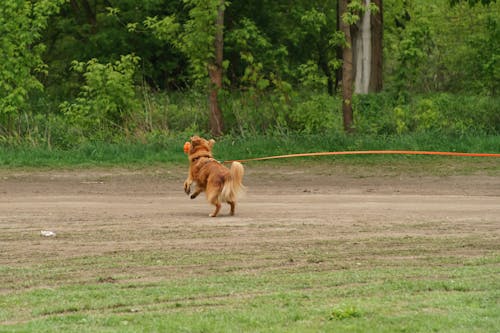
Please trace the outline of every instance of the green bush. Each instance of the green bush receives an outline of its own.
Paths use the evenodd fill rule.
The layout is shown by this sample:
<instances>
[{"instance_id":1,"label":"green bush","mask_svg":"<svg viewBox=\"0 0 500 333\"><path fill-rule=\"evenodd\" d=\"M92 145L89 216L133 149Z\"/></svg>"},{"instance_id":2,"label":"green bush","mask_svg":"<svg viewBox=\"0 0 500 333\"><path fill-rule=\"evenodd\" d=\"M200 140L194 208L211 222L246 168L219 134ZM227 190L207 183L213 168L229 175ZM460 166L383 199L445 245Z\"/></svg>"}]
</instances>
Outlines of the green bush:
<instances>
[{"instance_id":1,"label":"green bush","mask_svg":"<svg viewBox=\"0 0 500 333\"><path fill-rule=\"evenodd\" d=\"M478 134L493 135L500 133L500 114L498 106L500 102L499 97L473 96L468 96L443 93L439 94L414 96L406 102L402 102L396 97L387 93L372 95L357 95L354 101L355 124L358 132L367 134L384 135L430 132L435 132L448 135L457 135Z\"/></svg>"},{"instance_id":2,"label":"green bush","mask_svg":"<svg viewBox=\"0 0 500 333\"><path fill-rule=\"evenodd\" d=\"M43 85L39 78L47 74L47 68L42 59L42 55L45 50L45 45L39 43L39 39L46 28L51 15L58 12L63 1L59 0L55 1L42 0L33 2L21 1L3 1L0 10L0 114L0 125L6 124L12 129L11 116L17 114L22 110L26 109L30 93L43 90ZM4 132L0 126L0 134Z\"/></svg>"},{"instance_id":3,"label":"green bush","mask_svg":"<svg viewBox=\"0 0 500 333\"><path fill-rule=\"evenodd\" d=\"M340 100L325 94L312 95L308 100L299 101L295 106L291 108L290 117L290 122L289 127L294 130L299 132L308 134L334 130L338 131L342 131L342 125L340 109Z\"/></svg>"},{"instance_id":4,"label":"green bush","mask_svg":"<svg viewBox=\"0 0 500 333\"><path fill-rule=\"evenodd\" d=\"M134 75L139 58L132 55L126 55L114 63L100 64L96 58L85 63L73 61L73 70L83 74L85 83L81 88L79 96L72 102L64 102L59 106L67 118L69 124L81 131L81 136L102 139L106 138L113 134L127 129L132 115L140 109L140 104L136 94L134 82Z\"/></svg>"},{"instance_id":5,"label":"green bush","mask_svg":"<svg viewBox=\"0 0 500 333\"><path fill-rule=\"evenodd\" d=\"M120 95L120 87L112 93L107 88L115 87L111 81L118 80L119 75L109 80L109 87L94 89L98 84L89 89L94 97L83 96L72 103L62 103L63 113L51 112L52 103L46 102L37 105L13 118L13 126L17 130L10 135L0 135L0 143L4 146L22 144L66 149L90 142L104 142L117 143L133 140L145 143L166 136L180 136L187 137L193 134L209 135L208 118L208 100L204 94L193 91L168 95L147 90L142 90L142 101L128 89L129 85L123 87L124 94ZM353 102L356 130L356 135L382 137L398 135L427 134L441 136L498 135L500 131L500 99L496 97L447 94L417 95L405 101L390 93L356 95ZM236 137L307 135L311 134L329 136L343 134L341 104L340 98L318 93L284 94L245 92L232 93L224 92L221 97L226 136Z\"/></svg>"}]
</instances>

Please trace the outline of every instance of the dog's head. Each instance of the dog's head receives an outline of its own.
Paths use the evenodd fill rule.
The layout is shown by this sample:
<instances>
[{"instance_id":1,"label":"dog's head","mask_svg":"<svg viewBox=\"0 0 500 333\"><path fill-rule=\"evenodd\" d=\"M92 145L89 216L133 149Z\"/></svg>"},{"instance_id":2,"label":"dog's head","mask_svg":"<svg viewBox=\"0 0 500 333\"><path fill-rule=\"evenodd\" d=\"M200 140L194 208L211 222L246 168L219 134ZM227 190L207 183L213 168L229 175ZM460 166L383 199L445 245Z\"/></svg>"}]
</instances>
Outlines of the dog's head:
<instances>
[{"instance_id":1,"label":"dog's head","mask_svg":"<svg viewBox=\"0 0 500 333\"><path fill-rule=\"evenodd\" d=\"M190 140L190 147L188 153L190 160L193 160L193 158L206 157L212 157L212 149L215 142L213 139L207 140L198 136L193 136Z\"/></svg>"}]
</instances>

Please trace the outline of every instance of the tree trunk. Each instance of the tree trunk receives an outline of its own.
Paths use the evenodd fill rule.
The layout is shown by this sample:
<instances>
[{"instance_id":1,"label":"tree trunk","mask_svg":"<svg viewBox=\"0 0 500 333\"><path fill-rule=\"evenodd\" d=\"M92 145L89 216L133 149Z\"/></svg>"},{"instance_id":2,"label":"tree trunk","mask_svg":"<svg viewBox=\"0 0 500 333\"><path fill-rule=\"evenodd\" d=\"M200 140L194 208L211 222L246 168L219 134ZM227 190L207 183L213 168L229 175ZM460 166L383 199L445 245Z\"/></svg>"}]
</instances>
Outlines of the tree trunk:
<instances>
[{"instance_id":1,"label":"tree trunk","mask_svg":"<svg viewBox=\"0 0 500 333\"><path fill-rule=\"evenodd\" d=\"M342 19L343 14L346 13L349 0L339 0L339 15L340 29L344 34L346 43L343 48L342 53L343 64L342 67L342 106L344 130L349 133L353 131L353 113L352 106L353 84L353 59L352 42L350 25Z\"/></svg>"},{"instance_id":2,"label":"tree trunk","mask_svg":"<svg viewBox=\"0 0 500 333\"><path fill-rule=\"evenodd\" d=\"M341 25L342 15L343 11L341 11L341 4L342 0L337 0L336 5L337 14L336 25L336 30L338 31L342 31L341 29ZM342 67L340 67L335 70L335 80L334 87L335 91L338 91L338 89L342 80ZM342 45L336 45L335 50L337 59L342 59L343 57L343 49Z\"/></svg>"},{"instance_id":3,"label":"tree trunk","mask_svg":"<svg viewBox=\"0 0 500 333\"><path fill-rule=\"evenodd\" d=\"M224 0L220 0L216 21L216 31L214 44L215 54L214 61L208 65L208 68L210 80L210 92L209 96L210 112L210 122L211 134L215 137L221 136L223 132L223 124L222 113L218 101L218 95L219 91L222 87L223 61L223 39L224 17L224 8L225 10Z\"/></svg>"},{"instance_id":4,"label":"tree trunk","mask_svg":"<svg viewBox=\"0 0 500 333\"><path fill-rule=\"evenodd\" d=\"M371 21L371 29L372 33L371 38L372 51L372 55L371 60L372 60L370 80L369 89L370 92L380 92L383 87L383 18L383 7L382 0L372 0L373 3L378 7L378 11L372 12Z\"/></svg>"},{"instance_id":5,"label":"tree trunk","mask_svg":"<svg viewBox=\"0 0 500 333\"><path fill-rule=\"evenodd\" d=\"M355 65L355 78L354 85L355 93L365 94L369 92L369 88L371 69L372 62L371 59L372 54L371 45L371 28L370 19L371 13L369 5L371 0L364 0L365 9L358 24L358 28L353 36L354 52L353 56Z\"/></svg>"},{"instance_id":6,"label":"tree trunk","mask_svg":"<svg viewBox=\"0 0 500 333\"><path fill-rule=\"evenodd\" d=\"M89 24L91 28L91 33L94 34L97 32L97 14L96 5L94 2L94 6L87 0L71 0L70 2L73 9L77 18L81 18L83 11L83 16L86 20L85 23Z\"/></svg>"},{"instance_id":7,"label":"tree trunk","mask_svg":"<svg viewBox=\"0 0 500 333\"><path fill-rule=\"evenodd\" d=\"M354 48L354 53L353 55L354 61L355 83L354 81L355 93L364 94L381 91L382 87L382 0L364 0L365 10L357 25L352 36ZM377 11L370 11L370 5L372 2L380 9Z\"/></svg>"}]
</instances>

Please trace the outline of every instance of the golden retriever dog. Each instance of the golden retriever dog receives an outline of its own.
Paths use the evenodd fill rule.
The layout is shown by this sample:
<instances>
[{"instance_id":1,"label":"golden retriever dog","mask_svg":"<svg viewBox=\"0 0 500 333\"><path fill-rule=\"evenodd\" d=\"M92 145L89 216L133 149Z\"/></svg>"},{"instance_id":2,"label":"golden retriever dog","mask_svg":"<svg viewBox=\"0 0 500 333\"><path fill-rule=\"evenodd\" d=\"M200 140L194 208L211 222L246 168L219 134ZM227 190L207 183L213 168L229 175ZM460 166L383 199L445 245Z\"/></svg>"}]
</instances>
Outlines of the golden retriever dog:
<instances>
[{"instance_id":1,"label":"golden retriever dog","mask_svg":"<svg viewBox=\"0 0 500 333\"><path fill-rule=\"evenodd\" d=\"M185 146L185 152L187 153L189 161L189 169L188 176L184 183L184 191L188 196L191 192L191 184L196 183L196 188L189 198L195 199L201 192L205 192L208 202L214 205L216 209L208 216L216 217L221 208L221 203L226 201L230 206L230 216L234 215L235 211L236 201L238 192L245 189L242 183L244 172L242 164L238 162L233 162L230 169L226 168L223 164L214 159L212 155L212 150L215 140L207 140L198 136L193 136Z\"/></svg>"}]
</instances>

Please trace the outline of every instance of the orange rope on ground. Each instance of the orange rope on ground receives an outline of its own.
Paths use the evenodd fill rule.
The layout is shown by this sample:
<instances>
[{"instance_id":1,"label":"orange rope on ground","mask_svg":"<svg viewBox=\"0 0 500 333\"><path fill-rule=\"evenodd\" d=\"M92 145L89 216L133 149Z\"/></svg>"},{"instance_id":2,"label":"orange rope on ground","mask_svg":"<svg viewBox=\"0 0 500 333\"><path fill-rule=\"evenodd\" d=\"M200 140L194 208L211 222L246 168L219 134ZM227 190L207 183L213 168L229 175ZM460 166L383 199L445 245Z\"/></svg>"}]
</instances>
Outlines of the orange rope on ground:
<instances>
[{"instance_id":1,"label":"orange rope on ground","mask_svg":"<svg viewBox=\"0 0 500 333\"><path fill-rule=\"evenodd\" d=\"M500 154L496 153L475 153L453 152L418 151L394 150L370 150L368 151L351 151L329 152L304 153L283 155L264 157L245 159L224 161L223 163L227 163L238 162L242 163L251 161L255 161L286 158L299 157L319 156L342 155L349 155L388 154L416 155L436 155L445 156L480 157L500 157Z\"/></svg>"}]
</instances>

